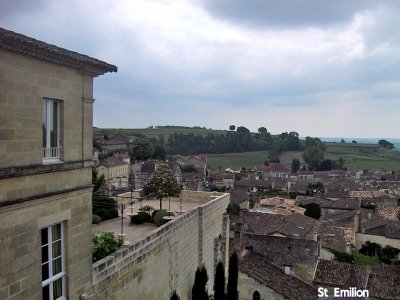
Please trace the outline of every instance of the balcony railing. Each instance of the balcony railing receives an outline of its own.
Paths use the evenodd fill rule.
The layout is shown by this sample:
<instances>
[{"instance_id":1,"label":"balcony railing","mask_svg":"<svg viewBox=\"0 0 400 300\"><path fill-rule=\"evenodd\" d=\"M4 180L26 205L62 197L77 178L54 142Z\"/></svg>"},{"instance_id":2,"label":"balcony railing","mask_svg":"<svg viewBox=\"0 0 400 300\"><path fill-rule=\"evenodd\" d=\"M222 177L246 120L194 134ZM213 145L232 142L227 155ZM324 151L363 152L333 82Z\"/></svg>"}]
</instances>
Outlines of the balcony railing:
<instances>
[{"instance_id":1,"label":"balcony railing","mask_svg":"<svg viewBox=\"0 0 400 300\"><path fill-rule=\"evenodd\" d=\"M50 148L43 148L43 160L46 161L60 161L62 158L62 147L52 147Z\"/></svg>"}]
</instances>

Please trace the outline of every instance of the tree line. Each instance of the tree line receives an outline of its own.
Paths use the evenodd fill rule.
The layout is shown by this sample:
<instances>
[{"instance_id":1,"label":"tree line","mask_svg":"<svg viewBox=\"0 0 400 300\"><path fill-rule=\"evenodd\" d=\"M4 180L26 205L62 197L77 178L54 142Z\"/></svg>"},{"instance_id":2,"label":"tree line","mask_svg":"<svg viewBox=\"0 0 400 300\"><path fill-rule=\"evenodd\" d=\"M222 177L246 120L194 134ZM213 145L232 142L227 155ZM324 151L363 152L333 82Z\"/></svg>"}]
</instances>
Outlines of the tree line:
<instances>
[{"instance_id":1,"label":"tree line","mask_svg":"<svg viewBox=\"0 0 400 300\"><path fill-rule=\"evenodd\" d=\"M216 133L209 133L205 135L191 133L187 134L181 133L175 133L170 135L166 138L162 133L156 138L151 138L150 141L155 145L161 146L170 155L192 155L200 153L209 154L237 153L255 151L270 151L270 159L278 157L281 152L286 151L302 151L305 147L300 140L297 132L285 132L278 135L271 135L265 127L260 127L259 132L253 133L243 126L238 126L235 131L231 130L224 133L214 134Z\"/></svg>"}]
</instances>

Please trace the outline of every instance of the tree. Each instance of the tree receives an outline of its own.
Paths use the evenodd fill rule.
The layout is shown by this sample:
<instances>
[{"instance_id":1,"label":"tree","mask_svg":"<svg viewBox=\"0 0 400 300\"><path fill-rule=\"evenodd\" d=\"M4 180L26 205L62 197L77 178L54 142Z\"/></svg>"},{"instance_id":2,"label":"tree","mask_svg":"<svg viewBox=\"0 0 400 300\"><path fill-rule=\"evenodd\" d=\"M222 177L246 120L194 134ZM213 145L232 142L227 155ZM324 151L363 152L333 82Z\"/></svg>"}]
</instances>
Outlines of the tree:
<instances>
[{"instance_id":1,"label":"tree","mask_svg":"<svg viewBox=\"0 0 400 300\"><path fill-rule=\"evenodd\" d=\"M382 139L378 141L378 144L386 148L393 149L394 149L394 145L386 140L384 139Z\"/></svg>"},{"instance_id":2,"label":"tree","mask_svg":"<svg viewBox=\"0 0 400 300\"><path fill-rule=\"evenodd\" d=\"M354 144L357 144L357 141L356 140L352 140L353 145Z\"/></svg>"},{"instance_id":3,"label":"tree","mask_svg":"<svg viewBox=\"0 0 400 300\"><path fill-rule=\"evenodd\" d=\"M236 128L236 126L234 125L230 125L229 128L229 130L234 131Z\"/></svg>"},{"instance_id":4,"label":"tree","mask_svg":"<svg viewBox=\"0 0 400 300\"><path fill-rule=\"evenodd\" d=\"M346 141L342 138L340 143L346 143Z\"/></svg>"},{"instance_id":5,"label":"tree","mask_svg":"<svg viewBox=\"0 0 400 300\"><path fill-rule=\"evenodd\" d=\"M300 160L296 158L294 158L292 159L291 172L293 173L297 173L297 172L300 168Z\"/></svg>"},{"instance_id":6,"label":"tree","mask_svg":"<svg viewBox=\"0 0 400 300\"><path fill-rule=\"evenodd\" d=\"M236 129L238 133L250 133L250 130L245 127L241 126L238 126L240 127L236 127L238 128Z\"/></svg>"},{"instance_id":7,"label":"tree","mask_svg":"<svg viewBox=\"0 0 400 300\"><path fill-rule=\"evenodd\" d=\"M105 177L103 173L99 178L98 174L98 170L97 172L96 168L92 168L92 183L94 187L92 192L97 194L103 185L105 180Z\"/></svg>"},{"instance_id":8,"label":"tree","mask_svg":"<svg viewBox=\"0 0 400 300\"><path fill-rule=\"evenodd\" d=\"M313 146L305 149L303 153L303 158L307 165L309 170L318 170L320 166L320 165L324 158L324 154L318 146Z\"/></svg>"},{"instance_id":9,"label":"tree","mask_svg":"<svg viewBox=\"0 0 400 300\"><path fill-rule=\"evenodd\" d=\"M197 268L195 275L195 280L192 289L192 300L208 300L208 293L206 289L206 285L208 280L208 276L207 271L204 265L201 265L203 266Z\"/></svg>"},{"instance_id":10,"label":"tree","mask_svg":"<svg viewBox=\"0 0 400 300\"><path fill-rule=\"evenodd\" d=\"M266 128L264 127L260 127L259 129L258 127L258 132L261 134L266 134L268 132Z\"/></svg>"},{"instance_id":11,"label":"tree","mask_svg":"<svg viewBox=\"0 0 400 300\"><path fill-rule=\"evenodd\" d=\"M309 203L304 205L300 204L299 206L306 209L306 210L304 213L304 215L318 220L320 217L321 213L321 209L319 204L315 203Z\"/></svg>"},{"instance_id":12,"label":"tree","mask_svg":"<svg viewBox=\"0 0 400 300\"><path fill-rule=\"evenodd\" d=\"M214 300L225 300L225 272L223 263L221 261L217 263L216 271L214 281Z\"/></svg>"},{"instance_id":13,"label":"tree","mask_svg":"<svg viewBox=\"0 0 400 300\"><path fill-rule=\"evenodd\" d=\"M154 147L152 143L146 138L142 137L137 137L133 142L132 148L130 153L132 158L140 160L145 160L154 155Z\"/></svg>"},{"instance_id":14,"label":"tree","mask_svg":"<svg viewBox=\"0 0 400 300\"><path fill-rule=\"evenodd\" d=\"M227 295L227 299L230 300L237 300L239 296L238 293L237 289L238 279L238 257L235 251L234 251L230 257L229 262L228 276Z\"/></svg>"},{"instance_id":15,"label":"tree","mask_svg":"<svg viewBox=\"0 0 400 300\"><path fill-rule=\"evenodd\" d=\"M162 208L162 199L166 197L178 197L180 193L180 187L170 167L166 164L161 164L156 170L151 178L144 186L142 191L142 195L146 195L153 194L160 202L160 211Z\"/></svg>"},{"instance_id":16,"label":"tree","mask_svg":"<svg viewBox=\"0 0 400 300\"><path fill-rule=\"evenodd\" d=\"M166 152L163 146L161 145L157 145L155 146L154 147L154 152L152 156L152 157L156 159L165 160L166 158Z\"/></svg>"},{"instance_id":17,"label":"tree","mask_svg":"<svg viewBox=\"0 0 400 300\"><path fill-rule=\"evenodd\" d=\"M177 293L178 292L174 291L170 298L170 300L180 300L180 298Z\"/></svg>"},{"instance_id":18,"label":"tree","mask_svg":"<svg viewBox=\"0 0 400 300\"><path fill-rule=\"evenodd\" d=\"M322 171L329 171L336 168L336 163L333 161L329 159L326 159L321 162L319 170Z\"/></svg>"}]
</instances>

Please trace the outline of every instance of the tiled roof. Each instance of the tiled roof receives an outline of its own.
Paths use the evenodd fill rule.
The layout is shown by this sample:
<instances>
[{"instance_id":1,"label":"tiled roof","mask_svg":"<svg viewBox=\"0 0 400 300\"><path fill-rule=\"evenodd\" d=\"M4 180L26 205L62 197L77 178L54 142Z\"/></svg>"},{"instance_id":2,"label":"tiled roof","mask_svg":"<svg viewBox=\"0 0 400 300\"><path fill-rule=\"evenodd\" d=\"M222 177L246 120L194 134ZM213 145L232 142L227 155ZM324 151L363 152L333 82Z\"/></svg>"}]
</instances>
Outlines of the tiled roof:
<instances>
[{"instance_id":1,"label":"tiled roof","mask_svg":"<svg viewBox=\"0 0 400 300\"><path fill-rule=\"evenodd\" d=\"M310 285L301 280L295 276L287 275L278 267L269 262L264 255L254 253L250 251L245 253L239 260L239 271L245 274L259 282L265 285L284 297L285 299L302 300L317 299L317 291Z\"/></svg>"},{"instance_id":2,"label":"tiled roof","mask_svg":"<svg viewBox=\"0 0 400 300\"><path fill-rule=\"evenodd\" d=\"M347 287L350 282L354 284L353 286L360 288L365 288L367 284L368 280L368 271L366 268L356 265L348 264L335 261L331 261L320 259L318 262L313 282L317 284L339 287ZM351 278L353 274L354 278Z\"/></svg>"},{"instance_id":3,"label":"tiled roof","mask_svg":"<svg viewBox=\"0 0 400 300\"><path fill-rule=\"evenodd\" d=\"M391 238L400 239L400 221L393 221L386 224L385 235L387 238Z\"/></svg>"},{"instance_id":4,"label":"tiled roof","mask_svg":"<svg viewBox=\"0 0 400 300\"><path fill-rule=\"evenodd\" d=\"M390 197L384 192L379 190L372 190L370 191L350 191L349 195L353 198L371 198L369 199L376 198L386 198Z\"/></svg>"},{"instance_id":5,"label":"tiled roof","mask_svg":"<svg viewBox=\"0 0 400 300\"><path fill-rule=\"evenodd\" d=\"M266 172L276 172L285 173L289 173L289 171L285 166L280 163L269 163L269 165L265 167L264 167L263 171Z\"/></svg>"},{"instance_id":6,"label":"tiled roof","mask_svg":"<svg viewBox=\"0 0 400 300\"><path fill-rule=\"evenodd\" d=\"M230 202L238 205L246 201L247 201L247 195L245 194L240 193L236 192L230 192Z\"/></svg>"},{"instance_id":7,"label":"tiled roof","mask_svg":"<svg viewBox=\"0 0 400 300\"><path fill-rule=\"evenodd\" d=\"M385 205L378 205L376 208L377 213L385 219L394 221L398 220L398 217L397 217L400 212L400 207L396 207Z\"/></svg>"},{"instance_id":8,"label":"tiled roof","mask_svg":"<svg viewBox=\"0 0 400 300\"><path fill-rule=\"evenodd\" d=\"M100 75L109 72L117 72L117 67L107 63L91 57L46 43L0 27L0 48L7 51L31 57L45 61L69 67L92 72L95 75Z\"/></svg>"},{"instance_id":9,"label":"tiled roof","mask_svg":"<svg viewBox=\"0 0 400 300\"><path fill-rule=\"evenodd\" d=\"M100 165L104 166L108 168L125 165L129 165L129 164L118 157L114 156L112 156L100 162Z\"/></svg>"},{"instance_id":10,"label":"tiled roof","mask_svg":"<svg viewBox=\"0 0 400 300\"><path fill-rule=\"evenodd\" d=\"M263 206L276 206L282 204L295 205L295 200L282 198L283 197L271 197L273 198L268 198L260 199L260 205Z\"/></svg>"},{"instance_id":11,"label":"tiled roof","mask_svg":"<svg viewBox=\"0 0 400 300\"><path fill-rule=\"evenodd\" d=\"M339 251L344 252L346 251L346 246L347 240L350 236L346 235L347 232L342 227L330 226L320 226L318 230L318 233L321 239L321 243L322 247ZM349 240L354 244L354 238Z\"/></svg>"},{"instance_id":12,"label":"tiled roof","mask_svg":"<svg viewBox=\"0 0 400 300\"><path fill-rule=\"evenodd\" d=\"M315 219L299 214L293 214L285 216L279 215L244 211L241 215L242 221L248 225L246 231L259 235L272 235L277 233L294 238L308 238L312 239L313 235L313 228L316 222Z\"/></svg>"},{"instance_id":13,"label":"tiled roof","mask_svg":"<svg viewBox=\"0 0 400 300\"><path fill-rule=\"evenodd\" d=\"M318 262L313 282L317 284L342 288L355 287L359 289L365 289L369 291L371 297L382 299L389 299L391 300L400 299L400 275L396 275L392 272L387 272L386 268L381 268L377 266L366 267L334 261L322 260L321 258Z\"/></svg>"}]
</instances>

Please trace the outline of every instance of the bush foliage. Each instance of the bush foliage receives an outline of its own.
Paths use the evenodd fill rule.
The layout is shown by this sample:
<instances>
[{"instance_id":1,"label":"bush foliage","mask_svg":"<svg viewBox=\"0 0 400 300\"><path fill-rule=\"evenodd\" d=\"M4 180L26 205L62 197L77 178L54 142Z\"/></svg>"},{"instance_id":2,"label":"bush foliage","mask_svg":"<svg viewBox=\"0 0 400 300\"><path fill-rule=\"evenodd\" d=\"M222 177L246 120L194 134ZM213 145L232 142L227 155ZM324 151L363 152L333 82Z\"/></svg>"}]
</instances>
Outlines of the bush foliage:
<instances>
[{"instance_id":1,"label":"bush foliage","mask_svg":"<svg viewBox=\"0 0 400 300\"><path fill-rule=\"evenodd\" d=\"M111 232L98 232L93 235L93 262L95 262L105 257L114 252L120 247L123 245L123 241L121 238L115 237L113 233Z\"/></svg>"},{"instance_id":2,"label":"bush foliage","mask_svg":"<svg viewBox=\"0 0 400 300\"><path fill-rule=\"evenodd\" d=\"M151 215L146 212L139 211L137 215L134 215L130 217L131 222L129 223L134 224L142 224L151 220Z\"/></svg>"},{"instance_id":3,"label":"bush foliage","mask_svg":"<svg viewBox=\"0 0 400 300\"><path fill-rule=\"evenodd\" d=\"M166 211L165 209L161 209L163 210L158 210L154 216L154 222L156 226L162 226L164 224L168 222L168 220L165 220L164 217L167 216L174 216L174 214Z\"/></svg>"}]
</instances>

